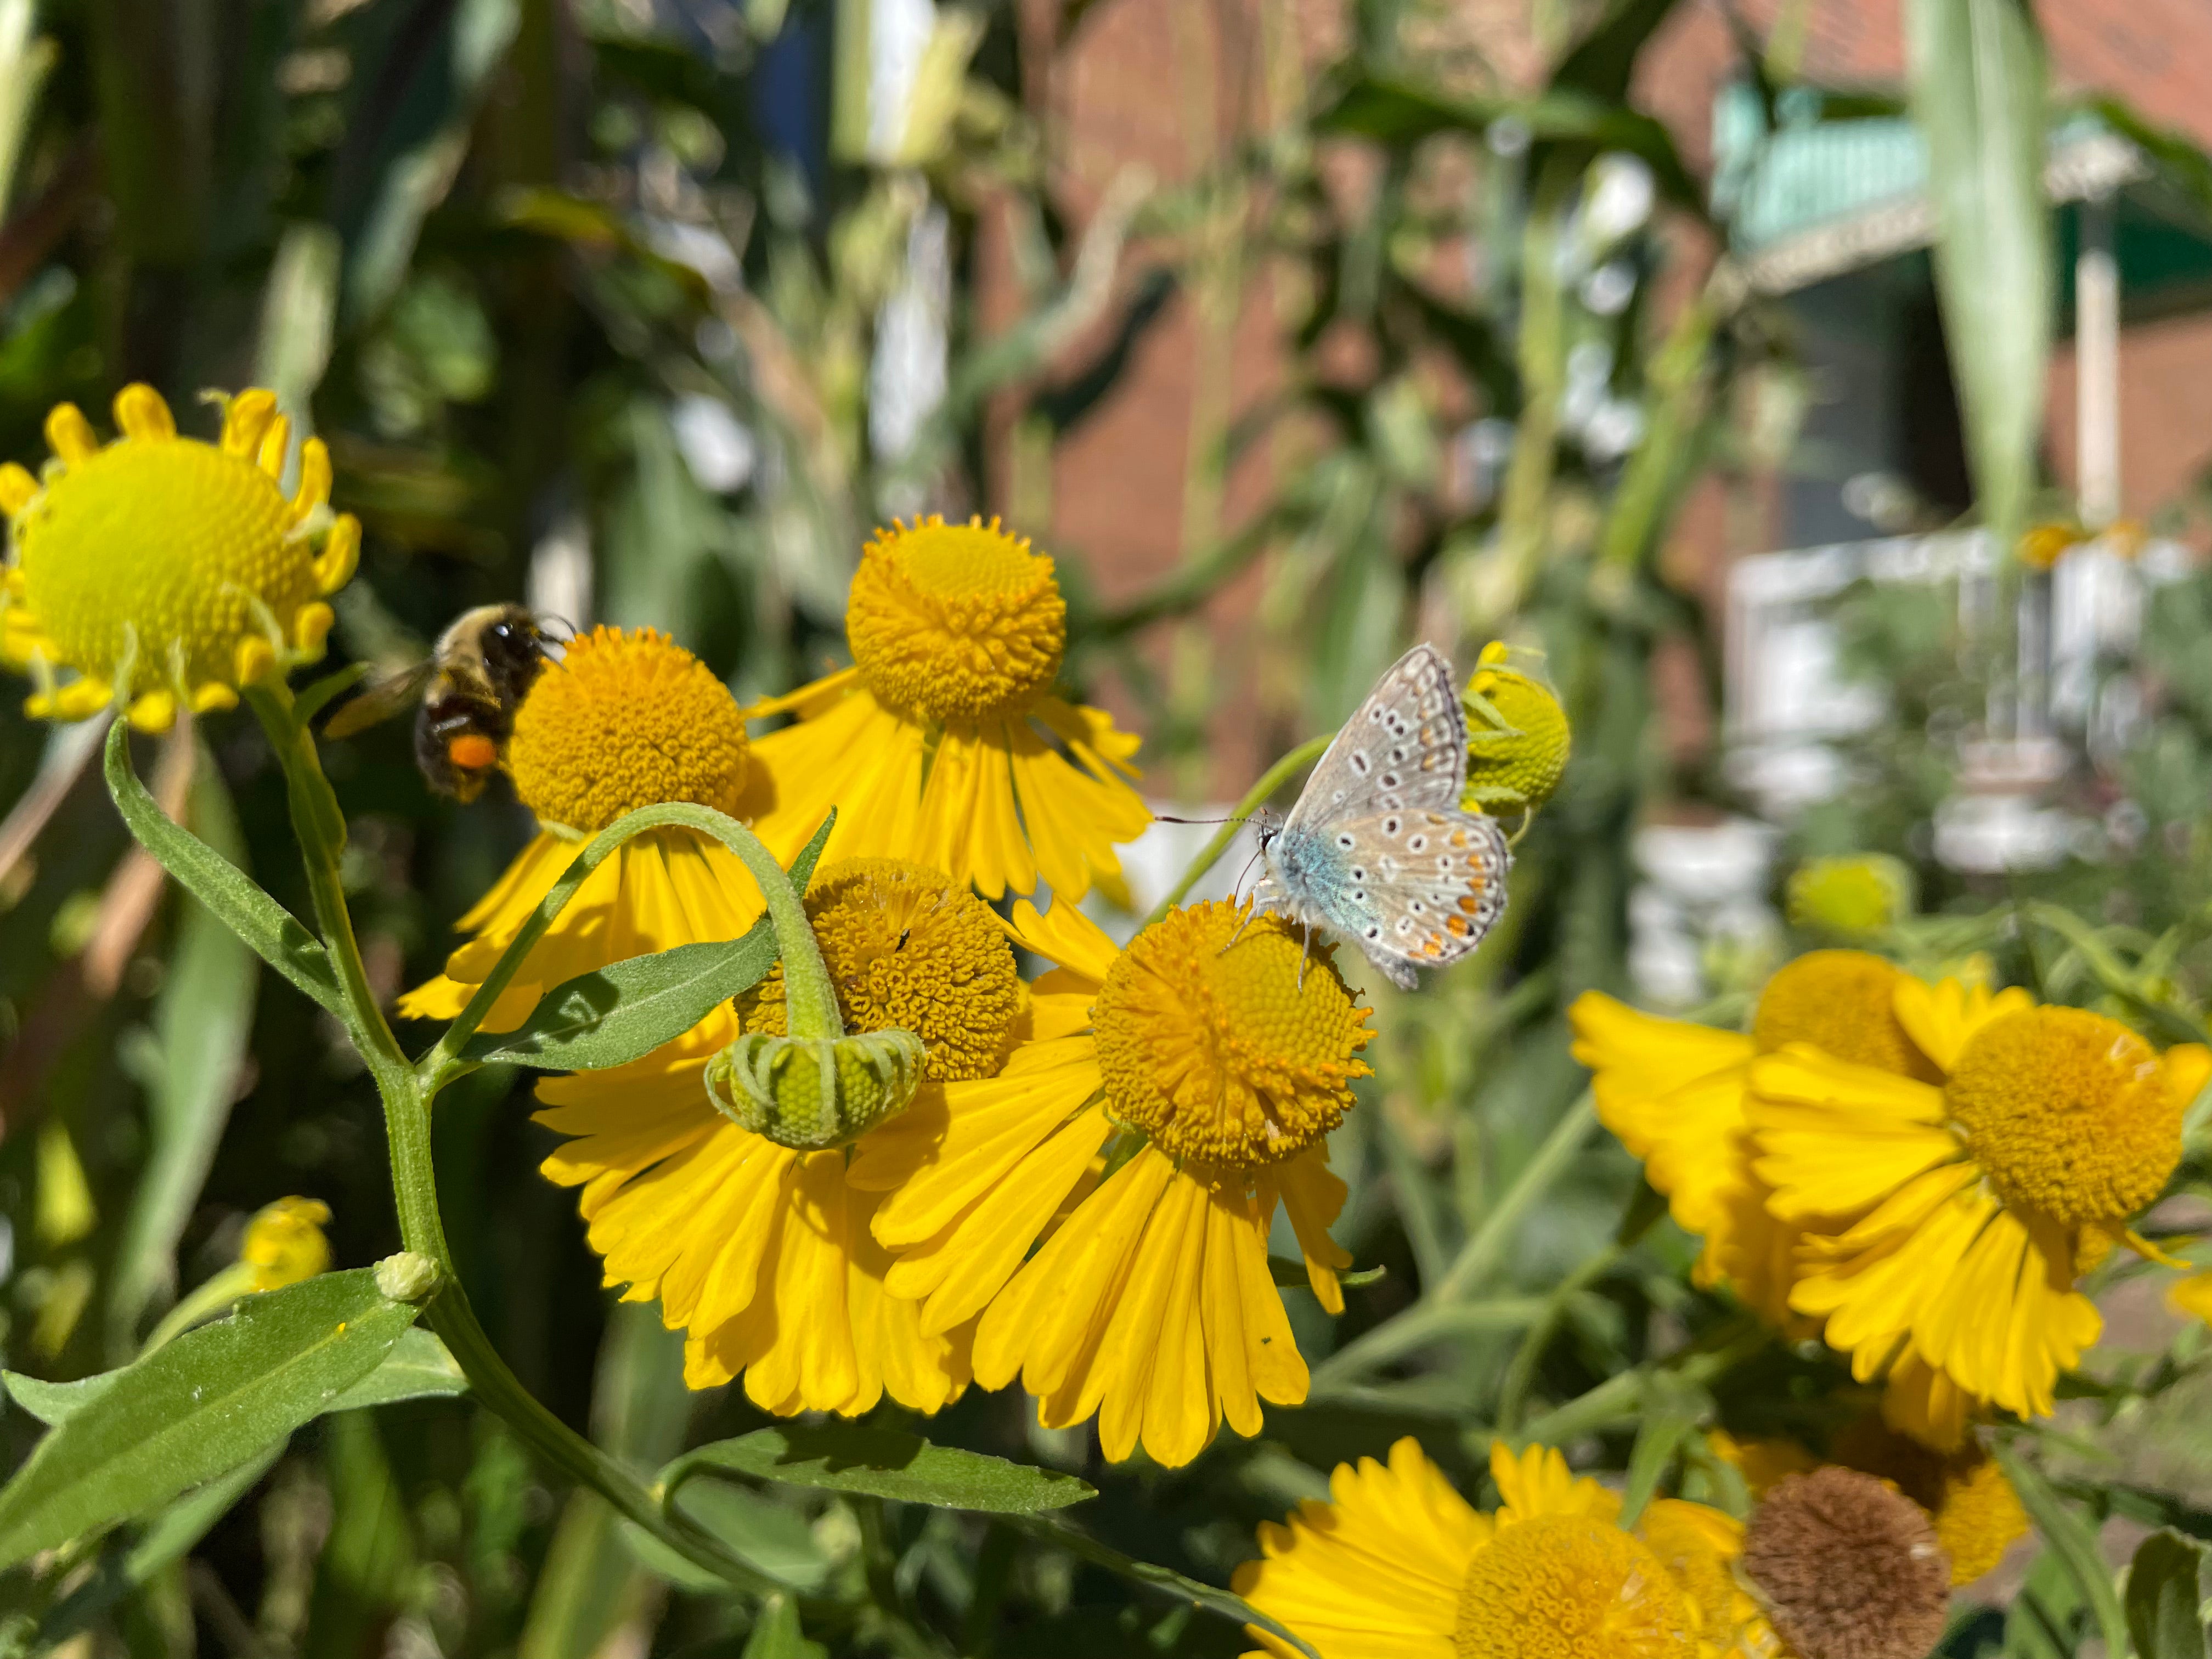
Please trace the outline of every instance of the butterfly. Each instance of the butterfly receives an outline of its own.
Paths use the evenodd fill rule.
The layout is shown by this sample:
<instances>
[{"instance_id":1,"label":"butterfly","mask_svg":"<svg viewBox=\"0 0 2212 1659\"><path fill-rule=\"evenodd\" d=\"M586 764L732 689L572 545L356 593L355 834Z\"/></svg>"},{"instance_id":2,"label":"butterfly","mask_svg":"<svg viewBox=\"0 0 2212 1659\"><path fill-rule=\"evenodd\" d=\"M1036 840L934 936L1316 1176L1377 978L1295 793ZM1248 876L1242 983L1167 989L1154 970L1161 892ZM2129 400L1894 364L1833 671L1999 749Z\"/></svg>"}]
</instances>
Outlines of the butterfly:
<instances>
[{"instance_id":1,"label":"butterfly","mask_svg":"<svg viewBox=\"0 0 2212 1659\"><path fill-rule=\"evenodd\" d=\"M1494 819L1462 810L1468 734L1449 663L1434 647L1422 643L1408 652L1385 673L1329 745L1284 822L1257 828L1265 873L1254 888L1255 910L1274 910L1311 928L1324 927L1358 945L1376 968L1403 989L1416 987L1416 968L1445 966L1474 950L1504 910L1511 855L1504 833Z\"/></svg>"}]
</instances>

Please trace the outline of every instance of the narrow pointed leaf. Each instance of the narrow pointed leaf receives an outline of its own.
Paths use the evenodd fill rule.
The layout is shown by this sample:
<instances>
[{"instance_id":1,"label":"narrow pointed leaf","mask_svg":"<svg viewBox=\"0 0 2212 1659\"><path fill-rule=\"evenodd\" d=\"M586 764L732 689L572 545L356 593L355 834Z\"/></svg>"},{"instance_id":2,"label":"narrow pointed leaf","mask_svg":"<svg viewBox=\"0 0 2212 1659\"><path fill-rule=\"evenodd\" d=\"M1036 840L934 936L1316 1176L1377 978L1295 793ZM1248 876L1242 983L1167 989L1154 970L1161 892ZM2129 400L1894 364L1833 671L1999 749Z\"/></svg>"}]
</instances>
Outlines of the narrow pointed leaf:
<instances>
[{"instance_id":1,"label":"narrow pointed leaf","mask_svg":"<svg viewBox=\"0 0 2212 1659\"><path fill-rule=\"evenodd\" d=\"M2127 1621L2139 1659L2208 1659L2207 1628L2203 1620L2201 1577L2207 1547L2169 1529L2154 1533L2138 1547L2130 1567L2124 1602Z\"/></svg>"},{"instance_id":2,"label":"narrow pointed leaf","mask_svg":"<svg viewBox=\"0 0 2212 1659\"><path fill-rule=\"evenodd\" d=\"M1095 1496L1094 1489L1075 1477L963 1449L939 1446L904 1431L859 1424L830 1423L766 1429L693 1449L664 1468L659 1481L671 1492L696 1474L715 1472L951 1509L1006 1515L1028 1515L1060 1508Z\"/></svg>"},{"instance_id":3,"label":"narrow pointed leaf","mask_svg":"<svg viewBox=\"0 0 2212 1659\"><path fill-rule=\"evenodd\" d=\"M109 1378L108 1384L64 1415L0 1493L0 1566L15 1565L40 1552L118 1521L147 1513L189 1489L232 1471L321 1412L375 1368L416 1316L416 1307L387 1301L376 1289L372 1269L331 1273L245 1300L232 1319L194 1330Z\"/></svg>"},{"instance_id":4,"label":"narrow pointed leaf","mask_svg":"<svg viewBox=\"0 0 2212 1659\"><path fill-rule=\"evenodd\" d=\"M2100 1550L2094 1529L2065 1504L2040 1473L2001 1446L1996 1455L2027 1511L2094 1616L2111 1655L2127 1652L2127 1624L2118 1590Z\"/></svg>"},{"instance_id":5,"label":"narrow pointed leaf","mask_svg":"<svg viewBox=\"0 0 2212 1659\"><path fill-rule=\"evenodd\" d=\"M103 769L109 789L131 832L173 878L273 968L327 1011L339 1013L343 1001L326 951L304 926L226 859L168 818L131 769L128 726L119 721L109 730Z\"/></svg>"}]
</instances>

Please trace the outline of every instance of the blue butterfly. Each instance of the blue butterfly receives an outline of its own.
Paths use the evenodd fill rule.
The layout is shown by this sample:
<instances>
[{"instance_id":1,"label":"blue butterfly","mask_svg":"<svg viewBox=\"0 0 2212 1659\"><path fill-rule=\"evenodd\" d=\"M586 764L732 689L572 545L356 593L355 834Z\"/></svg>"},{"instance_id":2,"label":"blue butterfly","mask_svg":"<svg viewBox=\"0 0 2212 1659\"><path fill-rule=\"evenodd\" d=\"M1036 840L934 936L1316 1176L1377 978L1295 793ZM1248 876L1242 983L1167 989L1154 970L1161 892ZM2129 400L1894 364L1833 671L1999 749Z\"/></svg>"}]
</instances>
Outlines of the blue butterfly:
<instances>
[{"instance_id":1,"label":"blue butterfly","mask_svg":"<svg viewBox=\"0 0 2212 1659\"><path fill-rule=\"evenodd\" d=\"M1504 910L1511 853L1497 821L1461 808L1467 763L1467 730L1449 662L1431 646L1416 646L1387 672L1325 752L1282 824L1257 828L1265 873L1254 890L1255 908L1275 910L1311 928L1324 927L1358 945L1381 971L1403 989L1416 987L1416 968L1446 966L1475 949Z\"/></svg>"}]
</instances>

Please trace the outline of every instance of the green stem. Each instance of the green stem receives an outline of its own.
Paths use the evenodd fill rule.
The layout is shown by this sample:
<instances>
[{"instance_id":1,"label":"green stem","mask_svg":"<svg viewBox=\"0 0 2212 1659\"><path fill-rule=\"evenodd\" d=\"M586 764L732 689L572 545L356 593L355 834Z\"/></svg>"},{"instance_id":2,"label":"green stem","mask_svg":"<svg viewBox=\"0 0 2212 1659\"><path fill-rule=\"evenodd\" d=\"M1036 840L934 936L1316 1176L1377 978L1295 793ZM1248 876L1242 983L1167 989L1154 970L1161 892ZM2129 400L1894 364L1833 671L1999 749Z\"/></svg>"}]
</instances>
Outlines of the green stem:
<instances>
[{"instance_id":1,"label":"green stem","mask_svg":"<svg viewBox=\"0 0 2212 1659\"><path fill-rule=\"evenodd\" d=\"M2059 934L2081 954L2083 961L2105 989L2132 1005L2173 1042L2212 1042L2212 1034L2200 1019L2151 993L2137 973L2130 972L2096 930L2063 908L2041 901L2028 901L2020 907L2024 918Z\"/></svg>"},{"instance_id":2,"label":"green stem","mask_svg":"<svg viewBox=\"0 0 2212 1659\"><path fill-rule=\"evenodd\" d=\"M1423 1303L1384 1322L1313 1368L1309 1401L1345 1391L1359 1375L1437 1341L1456 1336L1487 1334L1520 1328L1542 1316L1547 1304L1543 1297L1527 1297L1459 1304Z\"/></svg>"},{"instance_id":3,"label":"green stem","mask_svg":"<svg viewBox=\"0 0 2212 1659\"><path fill-rule=\"evenodd\" d=\"M1227 820L1186 870L1176 884L1145 919L1143 926L1150 927L1163 920L1170 909L1179 903L1225 851L1245 821L1297 772L1320 758L1337 735L1333 732L1307 741L1282 757L1250 788Z\"/></svg>"},{"instance_id":4,"label":"green stem","mask_svg":"<svg viewBox=\"0 0 2212 1659\"><path fill-rule=\"evenodd\" d=\"M1588 1259L1547 1297L1541 1314L1531 1324L1507 1369L1500 1389L1498 1420L1500 1431L1510 1435L1515 1429L1540 1361L1571 1302L1617 1263L1623 1253L1618 1243L1610 1244Z\"/></svg>"},{"instance_id":5,"label":"green stem","mask_svg":"<svg viewBox=\"0 0 2212 1659\"><path fill-rule=\"evenodd\" d=\"M712 809L679 802L641 808L619 818L587 842L514 936L453 1022L414 1069L429 1096L474 1067L460 1054L524 965L528 956L592 872L626 842L657 829L685 828L718 840L744 862L760 886L786 962L787 979L816 988L806 995L826 997L830 1017L836 1017L835 992L789 876L747 827ZM810 1000L805 1012L809 1021L820 1019L820 1006ZM821 1035L842 1036L842 1023ZM794 1001L793 1017L802 1012Z\"/></svg>"},{"instance_id":6,"label":"green stem","mask_svg":"<svg viewBox=\"0 0 2212 1659\"><path fill-rule=\"evenodd\" d=\"M1572 1163L1595 1120L1594 1097L1587 1089L1562 1118L1463 1247L1432 1295L1439 1301L1457 1301L1493 1273L1528 1213Z\"/></svg>"},{"instance_id":7,"label":"green stem","mask_svg":"<svg viewBox=\"0 0 2212 1659\"><path fill-rule=\"evenodd\" d=\"M684 1516L668 1507L629 1469L556 1419L523 1387L482 1330L458 1277L439 1208L432 1152L430 1108L437 1086L454 1073L450 1065L419 1071L404 1056L370 987L344 897L339 863L344 833L342 814L321 771L311 732L296 720L289 692L281 685L250 687L246 693L286 773L293 818L318 921L343 994L343 1018L383 1099L398 1218L404 1247L437 1264L439 1286L427 1309L428 1320L454 1356L478 1401L502 1418L550 1463L599 1493L615 1510L696 1565L744 1590L763 1593L785 1588L742 1562ZM740 831L774 869L773 860L749 833Z\"/></svg>"}]
</instances>

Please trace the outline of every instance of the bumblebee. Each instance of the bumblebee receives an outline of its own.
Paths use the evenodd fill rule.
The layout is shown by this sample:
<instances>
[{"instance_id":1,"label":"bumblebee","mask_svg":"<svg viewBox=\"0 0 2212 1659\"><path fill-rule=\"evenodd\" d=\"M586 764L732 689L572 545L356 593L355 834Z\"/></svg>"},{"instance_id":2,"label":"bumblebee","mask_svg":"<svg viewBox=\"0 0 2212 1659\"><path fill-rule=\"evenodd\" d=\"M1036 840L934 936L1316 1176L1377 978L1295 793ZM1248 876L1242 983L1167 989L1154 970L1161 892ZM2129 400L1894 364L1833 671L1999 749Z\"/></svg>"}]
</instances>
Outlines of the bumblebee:
<instances>
[{"instance_id":1,"label":"bumblebee","mask_svg":"<svg viewBox=\"0 0 2212 1659\"><path fill-rule=\"evenodd\" d=\"M476 799L498 763L511 734L514 711L546 664L545 629L538 617L522 606L503 604L476 607L462 614L441 635L429 659L380 679L338 710L325 727L327 737L342 738L360 732L417 701L414 746L418 766L433 790L465 803Z\"/></svg>"}]
</instances>

